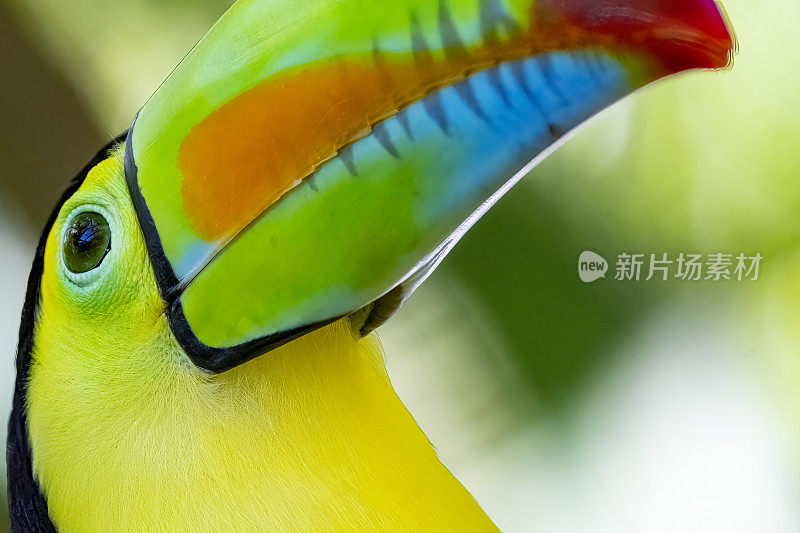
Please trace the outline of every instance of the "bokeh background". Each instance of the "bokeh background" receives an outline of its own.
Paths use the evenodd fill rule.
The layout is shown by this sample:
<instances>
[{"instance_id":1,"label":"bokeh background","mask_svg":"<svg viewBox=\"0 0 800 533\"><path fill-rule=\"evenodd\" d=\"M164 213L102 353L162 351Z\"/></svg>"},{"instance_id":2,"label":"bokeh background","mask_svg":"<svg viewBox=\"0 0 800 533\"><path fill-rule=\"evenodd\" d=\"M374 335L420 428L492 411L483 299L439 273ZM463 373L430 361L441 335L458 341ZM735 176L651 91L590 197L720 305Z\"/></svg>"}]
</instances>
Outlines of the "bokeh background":
<instances>
[{"instance_id":1,"label":"bokeh background","mask_svg":"<svg viewBox=\"0 0 800 533\"><path fill-rule=\"evenodd\" d=\"M800 532L800 186L800 4L795 0L724 0L741 45L732 72L695 73L651 87L607 111L524 180L481 220L428 282L382 331L392 381L444 460L504 531L583 532ZM0 387L0 413L9 412L14 375L13 358L27 272L41 227L65 184L100 147L123 130L150 93L231 2L227 0L70 0L0 0ZM754 282L616 282L609 278L587 286L578 280L577 256L588 248L612 260L620 252L762 253L761 278ZM6 515L0 512L0 529L8 529Z\"/></svg>"}]
</instances>

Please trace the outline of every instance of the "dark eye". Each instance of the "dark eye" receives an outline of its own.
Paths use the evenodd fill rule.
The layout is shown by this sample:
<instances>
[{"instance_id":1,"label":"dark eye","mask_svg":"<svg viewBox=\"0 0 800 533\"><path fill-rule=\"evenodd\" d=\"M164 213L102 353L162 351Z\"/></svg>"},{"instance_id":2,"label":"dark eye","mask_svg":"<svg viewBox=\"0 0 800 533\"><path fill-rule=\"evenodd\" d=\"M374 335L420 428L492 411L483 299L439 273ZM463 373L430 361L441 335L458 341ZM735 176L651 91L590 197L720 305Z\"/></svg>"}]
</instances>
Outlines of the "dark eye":
<instances>
[{"instance_id":1,"label":"dark eye","mask_svg":"<svg viewBox=\"0 0 800 533\"><path fill-rule=\"evenodd\" d=\"M66 266L71 272L78 274L90 271L98 267L102 262L111 247L111 232L107 220L100 214L93 212L86 212L77 215L72 220L66 234L63 253Z\"/></svg>"}]
</instances>

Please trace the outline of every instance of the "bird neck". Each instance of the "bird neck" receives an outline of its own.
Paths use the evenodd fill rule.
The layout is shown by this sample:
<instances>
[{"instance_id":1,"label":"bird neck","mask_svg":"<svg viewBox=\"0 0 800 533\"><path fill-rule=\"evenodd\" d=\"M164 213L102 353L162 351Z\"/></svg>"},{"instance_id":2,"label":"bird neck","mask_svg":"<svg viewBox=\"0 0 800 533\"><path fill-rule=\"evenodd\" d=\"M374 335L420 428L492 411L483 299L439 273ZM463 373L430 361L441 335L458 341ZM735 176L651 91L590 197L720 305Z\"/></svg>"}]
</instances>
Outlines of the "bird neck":
<instances>
[{"instance_id":1,"label":"bird neck","mask_svg":"<svg viewBox=\"0 0 800 533\"><path fill-rule=\"evenodd\" d=\"M30 436L34 467L55 526L67 530L90 530L102 523L107 529L218 530L435 530L447 523L456 530L490 530L494 526L463 487L439 461L433 449L395 393L386 374L381 347L375 335L359 340L351 331L349 321L340 321L221 375L206 375L184 364L165 363L163 349L136 357L160 357L160 366L140 365L75 364L67 353L41 353L58 347L41 346L35 351L28 398Z\"/></svg>"}]
</instances>

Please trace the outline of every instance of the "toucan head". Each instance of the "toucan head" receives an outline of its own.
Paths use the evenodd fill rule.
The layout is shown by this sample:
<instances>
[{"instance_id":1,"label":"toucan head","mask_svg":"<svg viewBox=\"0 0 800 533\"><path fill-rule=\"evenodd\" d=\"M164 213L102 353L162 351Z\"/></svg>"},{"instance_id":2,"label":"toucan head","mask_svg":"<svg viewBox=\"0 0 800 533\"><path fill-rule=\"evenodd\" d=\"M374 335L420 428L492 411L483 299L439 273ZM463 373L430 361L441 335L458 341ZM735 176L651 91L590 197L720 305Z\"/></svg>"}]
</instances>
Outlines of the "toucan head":
<instances>
[{"instance_id":1,"label":"toucan head","mask_svg":"<svg viewBox=\"0 0 800 533\"><path fill-rule=\"evenodd\" d=\"M735 44L720 8L711 0L408 0L376 3L348 0L274 3L260 0L239 0L203 38L139 112L128 132L87 167L56 210L41 252L41 299L37 319L43 349L80 351L85 344L102 345L110 355L145 350L164 365L184 364L209 373L221 373L337 320L349 317L355 335L365 335L384 321L418 287L483 213L583 122L626 95L658 79L690 69L719 69L728 66ZM71 365L94 365L97 361L73 359Z\"/></svg>"},{"instance_id":2,"label":"toucan head","mask_svg":"<svg viewBox=\"0 0 800 533\"><path fill-rule=\"evenodd\" d=\"M8 465L12 522L21 530L54 530L48 520L65 529L84 530L118 521L117 530L143 522L142 529L246 530L293 527L311 529L351 529L370 508L375 522L387 529L381 509L394 505L436 522L443 507L459 510L446 524L490 522L445 468L386 380L377 339L371 334L430 274L468 229L508 190L591 116L648 83L686 70L726 68L735 45L723 14L713 0L239 0L195 47L137 114L128 131L96 156L67 189L47 225L34 261L21 326L14 407L9 428Z\"/></svg>"}]
</instances>

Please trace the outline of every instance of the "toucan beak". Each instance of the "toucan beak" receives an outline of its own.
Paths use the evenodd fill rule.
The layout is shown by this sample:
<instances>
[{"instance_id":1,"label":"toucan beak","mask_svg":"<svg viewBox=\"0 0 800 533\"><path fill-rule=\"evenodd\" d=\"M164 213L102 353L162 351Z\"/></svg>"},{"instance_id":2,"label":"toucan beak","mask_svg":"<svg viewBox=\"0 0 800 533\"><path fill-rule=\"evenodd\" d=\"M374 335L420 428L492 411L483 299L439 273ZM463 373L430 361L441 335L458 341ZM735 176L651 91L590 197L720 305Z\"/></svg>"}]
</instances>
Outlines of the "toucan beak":
<instances>
[{"instance_id":1,"label":"toucan beak","mask_svg":"<svg viewBox=\"0 0 800 533\"><path fill-rule=\"evenodd\" d=\"M403 300L425 279L457 241L498 198L565 139L574 128L620 98L661 77L692 68L723 68L735 46L723 16L712 0L570 0L449 2L441 0L378 3L365 10L363 1L336 0L272 10L266 1L238 2L187 57L142 110L133 124L125 150L127 179L175 336L197 367L221 372L393 293Z\"/></svg>"}]
</instances>

